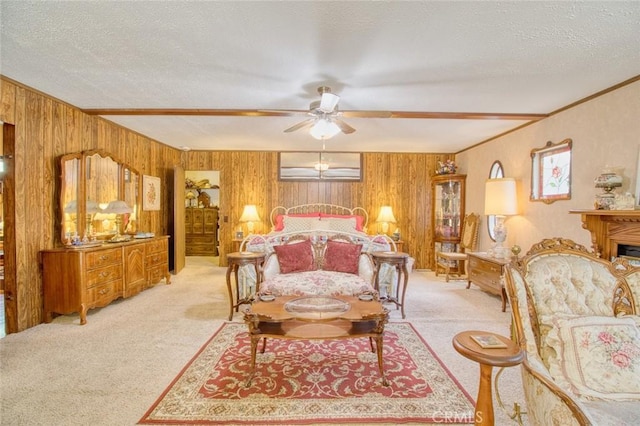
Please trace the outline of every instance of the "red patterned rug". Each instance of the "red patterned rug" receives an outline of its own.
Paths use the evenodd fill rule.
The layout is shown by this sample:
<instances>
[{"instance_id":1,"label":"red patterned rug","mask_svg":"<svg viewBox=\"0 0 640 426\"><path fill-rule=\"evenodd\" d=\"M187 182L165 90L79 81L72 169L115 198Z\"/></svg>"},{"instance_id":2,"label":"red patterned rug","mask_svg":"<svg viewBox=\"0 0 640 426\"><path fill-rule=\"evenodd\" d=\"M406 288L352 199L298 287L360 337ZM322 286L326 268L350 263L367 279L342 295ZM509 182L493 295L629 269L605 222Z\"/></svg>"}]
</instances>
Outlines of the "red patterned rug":
<instances>
[{"instance_id":1,"label":"red patterned rug","mask_svg":"<svg viewBox=\"0 0 640 426\"><path fill-rule=\"evenodd\" d=\"M245 387L250 365L250 344L245 324L226 323L209 340L140 420L139 424L183 425L188 424L262 424L266 425L281 424L407 423L460 424L473 423L473 408L472 400L427 344L409 323L391 323L387 325L384 340L384 368L390 387L382 386L376 354L371 352L368 339L363 338L336 340L293 340L269 339L265 354L258 353L256 373L249 387Z\"/></svg>"}]
</instances>

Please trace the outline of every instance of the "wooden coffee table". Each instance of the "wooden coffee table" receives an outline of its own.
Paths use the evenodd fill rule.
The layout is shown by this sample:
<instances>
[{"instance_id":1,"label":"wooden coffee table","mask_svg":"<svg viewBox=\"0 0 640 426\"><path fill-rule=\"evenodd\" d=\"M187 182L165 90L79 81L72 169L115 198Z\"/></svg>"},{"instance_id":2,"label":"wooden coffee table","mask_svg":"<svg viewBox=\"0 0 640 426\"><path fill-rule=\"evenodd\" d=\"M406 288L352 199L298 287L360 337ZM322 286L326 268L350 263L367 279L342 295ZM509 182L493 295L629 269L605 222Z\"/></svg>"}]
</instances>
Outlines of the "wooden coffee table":
<instances>
[{"instance_id":1,"label":"wooden coffee table","mask_svg":"<svg viewBox=\"0 0 640 426\"><path fill-rule=\"evenodd\" d=\"M376 352L383 385L389 386L383 367L383 342L384 326L388 319L388 311L378 300L362 301L357 297L337 296L281 296L272 301L256 301L245 312L244 319L248 327L251 340L251 372L245 386L249 386L256 370L256 355L258 343L263 338L262 354L266 350L266 338L321 340L357 338L369 338L372 352Z\"/></svg>"}]
</instances>

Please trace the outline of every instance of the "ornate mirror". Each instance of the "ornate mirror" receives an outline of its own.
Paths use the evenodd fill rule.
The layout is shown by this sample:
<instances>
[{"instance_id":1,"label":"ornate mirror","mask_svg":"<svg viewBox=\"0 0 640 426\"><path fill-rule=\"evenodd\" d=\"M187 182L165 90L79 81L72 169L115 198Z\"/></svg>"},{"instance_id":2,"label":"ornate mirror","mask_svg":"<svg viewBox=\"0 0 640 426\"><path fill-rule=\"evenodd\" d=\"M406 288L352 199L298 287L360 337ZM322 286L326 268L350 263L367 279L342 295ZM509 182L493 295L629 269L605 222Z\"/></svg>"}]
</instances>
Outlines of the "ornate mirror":
<instances>
[{"instance_id":1,"label":"ornate mirror","mask_svg":"<svg viewBox=\"0 0 640 426\"><path fill-rule=\"evenodd\" d=\"M62 218L61 229L61 241L66 245L72 240L87 242L98 240L110 239L123 233L135 233L140 196L140 175L129 166L119 161L104 151L94 150L62 156L61 161L60 214Z\"/></svg>"},{"instance_id":2,"label":"ornate mirror","mask_svg":"<svg viewBox=\"0 0 640 426\"><path fill-rule=\"evenodd\" d=\"M495 161L492 165L490 171L489 179L504 178L504 171L502 165L499 161ZM495 235L496 219L496 215L487 215L487 227L490 239L493 241L496 241Z\"/></svg>"}]
</instances>

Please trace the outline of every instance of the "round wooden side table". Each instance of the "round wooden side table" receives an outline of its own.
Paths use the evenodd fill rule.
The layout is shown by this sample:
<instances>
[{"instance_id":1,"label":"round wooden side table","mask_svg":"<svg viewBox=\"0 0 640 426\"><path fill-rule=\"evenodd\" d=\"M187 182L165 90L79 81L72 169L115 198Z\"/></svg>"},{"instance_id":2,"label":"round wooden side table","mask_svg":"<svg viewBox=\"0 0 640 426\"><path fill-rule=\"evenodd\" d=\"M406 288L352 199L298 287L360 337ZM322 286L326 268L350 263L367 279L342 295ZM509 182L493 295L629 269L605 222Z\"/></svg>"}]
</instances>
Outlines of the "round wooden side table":
<instances>
[{"instance_id":1,"label":"round wooden side table","mask_svg":"<svg viewBox=\"0 0 640 426\"><path fill-rule=\"evenodd\" d=\"M383 264L388 264L395 268L397 275L397 282L395 294L388 294L379 298L383 302L391 302L401 309L402 318L405 319L404 303L405 305L405 296L408 283L408 271L407 266L409 258L409 253L399 252L381 251L379 252L372 252L371 255L375 266L375 270L373 279L375 290L379 292L379 272Z\"/></svg>"},{"instance_id":2,"label":"round wooden side table","mask_svg":"<svg viewBox=\"0 0 640 426\"><path fill-rule=\"evenodd\" d=\"M480 364L480 380L474 418L475 425L494 425L493 397L492 392L492 367L506 367L518 365L524 360L524 353L516 343L505 337L491 332L472 330L459 333L453 337L452 343L456 351L467 358ZM494 338L498 341L504 344L505 348L484 348L470 336L481 336L489 338Z\"/></svg>"},{"instance_id":3,"label":"round wooden side table","mask_svg":"<svg viewBox=\"0 0 640 426\"><path fill-rule=\"evenodd\" d=\"M256 273L256 285L255 292L259 292L259 286L262 281L262 268L265 258L265 254L260 252L234 252L227 254L228 267L226 274L226 281L230 304L229 317L229 321L232 321L234 308L238 312L239 305L251 303L253 299L253 295L247 296L240 298L240 289L238 277L239 268L245 265L254 265ZM235 279L235 300L231 282L231 275L233 271Z\"/></svg>"}]
</instances>

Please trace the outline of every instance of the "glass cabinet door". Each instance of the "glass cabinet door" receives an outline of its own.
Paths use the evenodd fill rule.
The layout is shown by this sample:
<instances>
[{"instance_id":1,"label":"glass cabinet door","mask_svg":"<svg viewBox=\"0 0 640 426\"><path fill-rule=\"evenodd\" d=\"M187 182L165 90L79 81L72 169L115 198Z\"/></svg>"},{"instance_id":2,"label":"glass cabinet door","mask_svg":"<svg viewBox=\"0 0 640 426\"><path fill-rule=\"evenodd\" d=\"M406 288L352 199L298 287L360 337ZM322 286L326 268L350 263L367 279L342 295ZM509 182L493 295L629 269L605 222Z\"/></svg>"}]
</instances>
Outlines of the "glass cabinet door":
<instances>
[{"instance_id":1,"label":"glass cabinet door","mask_svg":"<svg viewBox=\"0 0 640 426\"><path fill-rule=\"evenodd\" d=\"M434 241L438 242L459 243L461 231L461 223L464 216L464 203L465 195L464 190L466 175L452 175L440 175L433 178L433 225Z\"/></svg>"}]
</instances>

